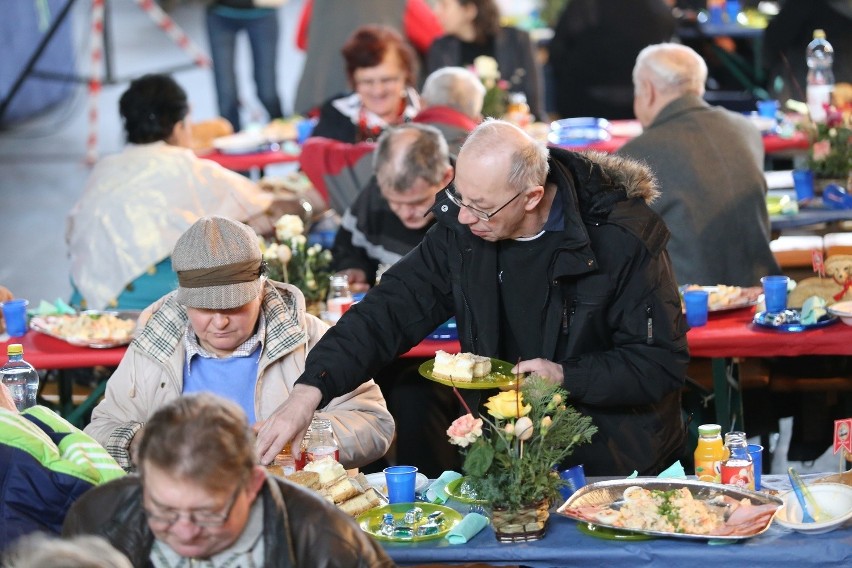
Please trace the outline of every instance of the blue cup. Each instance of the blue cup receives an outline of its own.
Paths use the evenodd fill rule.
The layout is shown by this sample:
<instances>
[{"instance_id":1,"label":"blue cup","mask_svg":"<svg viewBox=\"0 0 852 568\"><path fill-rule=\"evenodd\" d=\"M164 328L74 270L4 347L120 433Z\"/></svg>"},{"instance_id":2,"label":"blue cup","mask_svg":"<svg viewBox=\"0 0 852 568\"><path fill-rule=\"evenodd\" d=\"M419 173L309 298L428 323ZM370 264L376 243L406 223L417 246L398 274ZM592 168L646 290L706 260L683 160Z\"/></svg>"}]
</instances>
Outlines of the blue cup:
<instances>
[{"instance_id":1,"label":"blue cup","mask_svg":"<svg viewBox=\"0 0 852 568\"><path fill-rule=\"evenodd\" d=\"M775 100L758 100L756 104L757 110L759 116L774 119L776 118L779 107L779 101Z\"/></svg>"},{"instance_id":2,"label":"blue cup","mask_svg":"<svg viewBox=\"0 0 852 568\"><path fill-rule=\"evenodd\" d=\"M797 202L802 203L808 203L814 196L814 181L813 172L810 170L795 169L792 173Z\"/></svg>"},{"instance_id":3,"label":"blue cup","mask_svg":"<svg viewBox=\"0 0 852 568\"><path fill-rule=\"evenodd\" d=\"M297 144L302 145L311 135L315 126L314 120L310 119L303 119L297 123L296 127L297 131Z\"/></svg>"},{"instance_id":4,"label":"blue cup","mask_svg":"<svg viewBox=\"0 0 852 568\"><path fill-rule=\"evenodd\" d=\"M389 503L412 503L415 499L415 495L416 475L418 468L414 466L392 466L384 469L385 478L388 491L388 495Z\"/></svg>"},{"instance_id":5,"label":"blue cup","mask_svg":"<svg viewBox=\"0 0 852 568\"><path fill-rule=\"evenodd\" d=\"M852 209L852 197L842 186L835 184L829 184L824 188L822 197L823 205L827 208L837 210L843 210Z\"/></svg>"},{"instance_id":6,"label":"blue cup","mask_svg":"<svg viewBox=\"0 0 852 568\"><path fill-rule=\"evenodd\" d=\"M763 446L758 444L747 444L748 452L752 459L754 471L754 480L755 490L761 490L762 458Z\"/></svg>"},{"instance_id":7,"label":"blue cup","mask_svg":"<svg viewBox=\"0 0 852 568\"><path fill-rule=\"evenodd\" d=\"M7 333L11 337L20 337L25 335L27 330L27 318L26 309L28 305L28 300L24 299L13 299L1 303L2 311Z\"/></svg>"},{"instance_id":8,"label":"blue cup","mask_svg":"<svg viewBox=\"0 0 852 568\"><path fill-rule=\"evenodd\" d=\"M560 479L561 478L568 483L559 489L560 493L564 500L566 500L575 492L582 487L586 485L586 478L584 472L584 468L582 464L579 464L559 472Z\"/></svg>"},{"instance_id":9,"label":"blue cup","mask_svg":"<svg viewBox=\"0 0 852 568\"><path fill-rule=\"evenodd\" d=\"M709 292L705 290L686 290L683 295L687 324L691 327L697 327L706 325L708 317L708 308Z\"/></svg>"},{"instance_id":10,"label":"blue cup","mask_svg":"<svg viewBox=\"0 0 852 568\"><path fill-rule=\"evenodd\" d=\"M708 8L708 20L710 24L717 25L723 25L725 18L725 11L723 7L718 5L713 5Z\"/></svg>"},{"instance_id":11,"label":"blue cup","mask_svg":"<svg viewBox=\"0 0 852 568\"><path fill-rule=\"evenodd\" d=\"M784 311L787 306L787 297L789 277L780 275L774 275L761 278L761 282L763 286L766 312L771 313L779 313Z\"/></svg>"},{"instance_id":12,"label":"blue cup","mask_svg":"<svg viewBox=\"0 0 852 568\"><path fill-rule=\"evenodd\" d=\"M738 24L738 16L741 10L741 5L739 0L728 0L725 4L725 8L727 15L728 22L731 24Z\"/></svg>"}]
</instances>

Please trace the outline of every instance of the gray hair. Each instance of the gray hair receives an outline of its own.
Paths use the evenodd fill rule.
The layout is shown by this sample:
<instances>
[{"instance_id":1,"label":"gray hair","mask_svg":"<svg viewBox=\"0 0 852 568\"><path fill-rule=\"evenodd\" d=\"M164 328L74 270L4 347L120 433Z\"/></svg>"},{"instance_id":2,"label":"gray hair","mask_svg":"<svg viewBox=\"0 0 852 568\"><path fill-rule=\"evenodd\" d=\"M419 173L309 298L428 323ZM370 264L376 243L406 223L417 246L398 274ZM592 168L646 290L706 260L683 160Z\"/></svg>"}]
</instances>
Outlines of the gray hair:
<instances>
[{"instance_id":1,"label":"gray hair","mask_svg":"<svg viewBox=\"0 0 852 568\"><path fill-rule=\"evenodd\" d=\"M448 145L440 131L435 127L423 124L409 123L385 130L379 138L373 161L374 169L380 187L403 193L410 188L419 177L429 184L437 184L442 182L445 172L450 165Z\"/></svg>"},{"instance_id":2,"label":"gray hair","mask_svg":"<svg viewBox=\"0 0 852 568\"><path fill-rule=\"evenodd\" d=\"M479 78L468 69L461 67L443 67L433 72L426 79L421 94L421 98L427 107L434 106L444 106L452 108L475 120L480 118L486 90Z\"/></svg>"},{"instance_id":3,"label":"gray hair","mask_svg":"<svg viewBox=\"0 0 852 568\"><path fill-rule=\"evenodd\" d=\"M708 72L706 64L702 57L692 49L684 45L672 43L662 43L645 47L638 55L633 71L634 88L640 89L641 79L646 79L652 82L662 93L679 95L692 94L700 96L704 94Z\"/></svg>"},{"instance_id":4,"label":"gray hair","mask_svg":"<svg viewBox=\"0 0 852 568\"><path fill-rule=\"evenodd\" d=\"M199 393L180 397L157 410L145 425L138 452L139 470L144 480L146 466L151 465L177 478L194 481L207 490L225 490L232 487L235 480L242 482L248 480L258 459L255 450L255 436L242 409L235 403L210 393Z\"/></svg>"},{"instance_id":5,"label":"gray hair","mask_svg":"<svg viewBox=\"0 0 852 568\"><path fill-rule=\"evenodd\" d=\"M545 144L539 142L530 137L527 133L513 124L505 121L488 118L469 135L462 148L462 152L476 152L482 154L489 151L493 148L499 148L511 142L515 147L511 155L507 183L508 187L518 192L531 187L545 184L549 168L548 160L549 152Z\"/></svg>"},{"instance_id":6,"label":"gray hair","mask_svg":"<svg viewBox=\"0 0 852 568\"><path fill-rule=\"evenodd\" d=\"M127 557L116 549L104 537L87 535L64 539L43 533L33 533L18 540L3 559L2 565L12 568L132 568L132 564Z\"/></svg>"}]
</instances>

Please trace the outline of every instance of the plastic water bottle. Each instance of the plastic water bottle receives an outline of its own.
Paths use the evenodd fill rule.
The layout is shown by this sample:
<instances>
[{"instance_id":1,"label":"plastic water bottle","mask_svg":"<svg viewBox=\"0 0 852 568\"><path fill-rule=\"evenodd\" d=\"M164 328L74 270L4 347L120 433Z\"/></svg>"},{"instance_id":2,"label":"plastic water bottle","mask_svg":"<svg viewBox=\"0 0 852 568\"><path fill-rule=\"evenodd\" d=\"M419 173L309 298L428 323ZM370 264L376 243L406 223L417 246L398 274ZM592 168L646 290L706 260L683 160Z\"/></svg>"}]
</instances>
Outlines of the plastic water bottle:
<instances>
[{"instance_id":1,"label":"plastic water bottle","mask_svg":"<svg viewBox=\"0 0 852 568\"><path fill-rule=\"evenodd\" d=\"M7 349L8 361L0 370L0 377L9 390L19 412L35 405L39 383L39 376L36 370L23 359L23 348L21 344L10 344Z\"/></svg>"},{"instance_id":2,"label":"plastic water bottle","mask_svg":"<svg viewBox=\"0 0 852 568\"><path fill-rule=\"evenodd\" d=\"M833 48L826 38L825 32L821 29L816 29L813 35L814 39L808 44L806 51L806 59L808 68L807 79L807 102L812 120L816 122L824 122L826 118L826 112L824 106L830 103L835 80L832 68L833 62Z\"/></svg>"}]
</instances>

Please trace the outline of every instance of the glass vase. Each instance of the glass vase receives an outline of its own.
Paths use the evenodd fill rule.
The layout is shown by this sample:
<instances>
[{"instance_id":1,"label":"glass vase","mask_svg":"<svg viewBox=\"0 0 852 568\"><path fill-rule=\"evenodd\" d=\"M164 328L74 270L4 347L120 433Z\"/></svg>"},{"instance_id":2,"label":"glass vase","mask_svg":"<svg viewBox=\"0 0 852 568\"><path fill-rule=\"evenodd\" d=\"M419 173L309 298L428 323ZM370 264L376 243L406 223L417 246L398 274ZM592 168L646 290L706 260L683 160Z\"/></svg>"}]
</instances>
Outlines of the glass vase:
<instances>
[{"instance_id":1,"label":"glass vase","mask_svg":"<svg viewBox=\"0 0 852 568\"><path fill-rule=\"evenodd\" d=\"M498 542L525 542L539 540L544 536L549 518L549 505L546 500L524 507L516 511L510 511L496 506L492 508L491 521Z\"/></svg>"}]
</instances>

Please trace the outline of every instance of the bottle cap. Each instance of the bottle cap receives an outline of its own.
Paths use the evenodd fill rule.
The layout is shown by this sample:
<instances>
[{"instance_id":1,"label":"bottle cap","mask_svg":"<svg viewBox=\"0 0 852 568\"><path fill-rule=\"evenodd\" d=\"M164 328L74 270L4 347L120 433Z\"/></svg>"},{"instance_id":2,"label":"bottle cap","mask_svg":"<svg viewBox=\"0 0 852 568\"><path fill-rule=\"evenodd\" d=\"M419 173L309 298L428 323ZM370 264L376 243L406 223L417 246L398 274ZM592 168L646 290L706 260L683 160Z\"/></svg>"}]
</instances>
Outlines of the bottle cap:
<instances>
[{"instance_id":1,"label":"bottle cap","mask_svg":"<svg viewBox=\"0 0 852 568\"><path fill-rule=\"evenodd\" d=\"M7 348L7 355L23 355L23 348L21 344L9 344Z\"/></svg>"},{"instance_id":2,"label":"bottle cap","mask_svg":"<svg viewBox=\"0 0 852 568\"><path fill-rule=\"evenodd\" d=\"M816 39L824 39L826 36L825 31L822 29L815 29L813 33L813 38Z\"/></svg>"},{"instance_id":3,"label":"bottle cap","mask_svg":"<svg viewBox=\"0 0 852 568\"><path fill-rule=\"evenodd\" d=\"M699 435L721 435L721 426L717 424L703 424L705 425L700 425L698 429Z\"/></svg>"}]
</instances>

